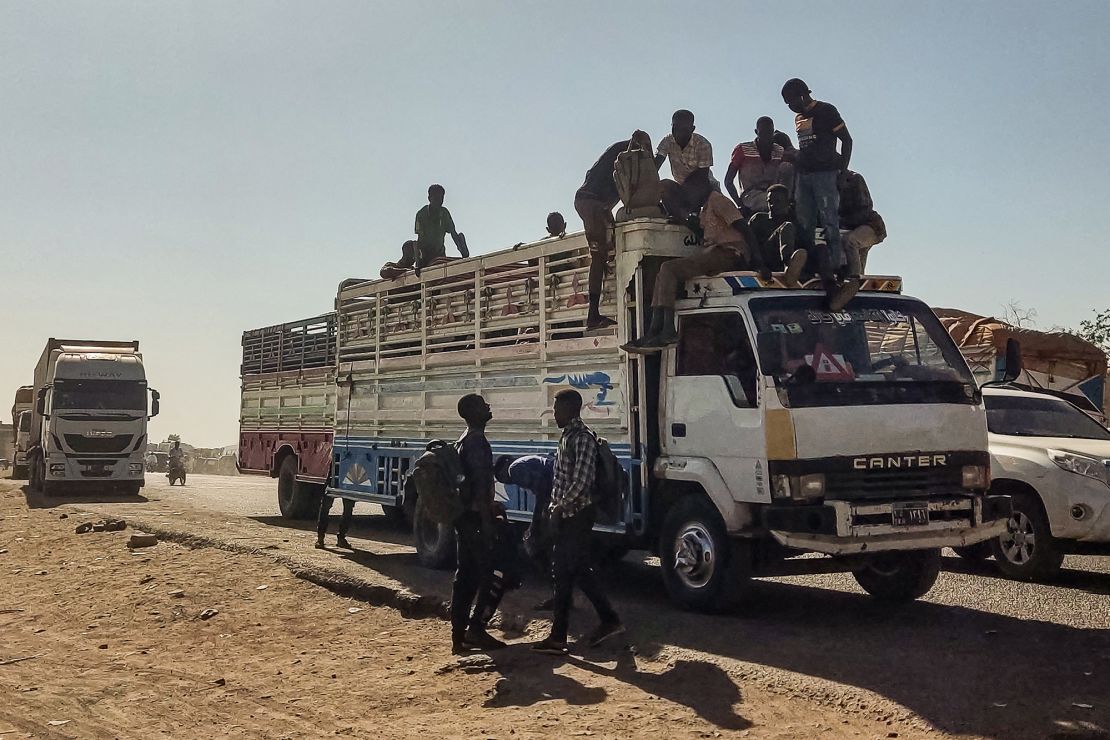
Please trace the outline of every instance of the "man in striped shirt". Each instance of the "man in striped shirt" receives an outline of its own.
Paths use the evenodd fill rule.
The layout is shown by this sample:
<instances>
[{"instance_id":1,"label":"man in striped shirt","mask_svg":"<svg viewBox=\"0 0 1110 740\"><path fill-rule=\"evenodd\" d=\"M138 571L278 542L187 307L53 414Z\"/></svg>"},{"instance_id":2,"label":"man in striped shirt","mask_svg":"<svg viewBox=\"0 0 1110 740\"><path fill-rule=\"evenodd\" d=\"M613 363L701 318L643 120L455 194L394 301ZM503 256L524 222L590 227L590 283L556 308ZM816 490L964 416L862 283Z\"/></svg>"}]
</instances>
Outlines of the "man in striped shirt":
<instances>
[{"instance_id":1,"label":"man in striped shirt","mask_svg":"<svg viewBox=\"0 0 1110 740\"><path fill-rule=\"evenodd\" d=\"M787 159L785 149L774 141L775 133L774 121L765 115L757 120L755 132L756 140L739 144L733 151L731 161L725 177L725 187L746 218L750 218L754 213L767 210L767 189L773 184L782 184L793 192L794 167ZM735 181L739 177L741 191L737 191Z\"/></svg>"},{"instance_id":2,"label":"man in striped shirt","mask_svg":"<svg viewBox=\"0 0 1110 740\"><path fill-rule=\"evenodd\" d=\"M590 561L591 553L592 529L596 515L594 492L597 468L598 445L596 437L581 419L582 396L574 389L566 389L556 394L553 408L555 421L563 431L559 445L549 511L555 538L553 551L554 601L553 625L549 636L532 647L535 651L562 656L568 652L567 637L573 590L576 584L591 602L601 621L600 626L588 637L588 644L593 647L624 632L624 627L601 587Z\"/></svg>"}]
</instances>

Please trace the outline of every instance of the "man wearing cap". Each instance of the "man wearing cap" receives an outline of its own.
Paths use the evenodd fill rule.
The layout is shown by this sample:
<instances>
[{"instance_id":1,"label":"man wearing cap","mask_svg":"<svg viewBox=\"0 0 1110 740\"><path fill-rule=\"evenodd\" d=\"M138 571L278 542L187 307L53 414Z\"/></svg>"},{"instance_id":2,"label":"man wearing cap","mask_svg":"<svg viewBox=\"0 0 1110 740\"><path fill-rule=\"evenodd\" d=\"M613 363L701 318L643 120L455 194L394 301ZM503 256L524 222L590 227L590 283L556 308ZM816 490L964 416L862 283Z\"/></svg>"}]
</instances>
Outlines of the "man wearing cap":
<instances>
[{"instance_id":1,"label":"man wearing cap","mask_svg":"<svg viewBox=\"0 0 1110 740\"><path fill-rule=\"evenodd\" d=\"M839 233L839 198L838 181L839 173L848 168L852 151L852 139L844 122L835 106L812 98L808 85L802 79L794 78L787 81L782 88L782 99L795 114L795 126L798 138L796 197L796 213L801 245L807 248L814 245L816 227L823 227L826 247L817 252L818 270L830 294L830 310L841 310L858 289L858 281L837 284L837 274L845 264ZM837 152L837 140L841 148Z\"/></svg>"}]
</instances>

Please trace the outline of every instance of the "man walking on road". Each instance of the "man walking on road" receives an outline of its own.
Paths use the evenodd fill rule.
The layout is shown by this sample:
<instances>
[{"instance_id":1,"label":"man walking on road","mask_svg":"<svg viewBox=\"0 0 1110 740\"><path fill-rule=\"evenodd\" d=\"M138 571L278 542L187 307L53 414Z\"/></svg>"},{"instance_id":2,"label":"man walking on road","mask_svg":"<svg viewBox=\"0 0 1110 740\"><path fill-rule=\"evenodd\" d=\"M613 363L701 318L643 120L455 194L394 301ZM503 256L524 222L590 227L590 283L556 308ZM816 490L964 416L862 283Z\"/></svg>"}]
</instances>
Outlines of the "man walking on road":
<instances>
[{"instance_id":1,"label":"man walking on road","mask_svg":"<svg viewBox=\"0 0 1110 740\"><path fill-rule=\"evenodd\" d=\"M457 543L457 567L453 583L451 604L452 650L455 654L505 647L505 643L495 638L485 630L483 615L487 613L488 603L492 597L490 586L493 571L492 552L494 533L494 487L492 449L485 435L485 427L492 417L490 406L481 395L469 394L460 399L457 406L458 415L467 423L467 430L456 443L466 481L462 485L463 504L467 508L454 524Z\"/></svg>"},{"instance_id":2,"label":"man walking on road","mask_svg":"<svg viewBox=\"0 0 1110 740\"><path fill-rule=\"evenodd\" d=\"M591 540L596 511L593 499L596 478L598 447L596 436L581 420L582 396L574 389L566 389L556 394L553 411L556 423L563 431L559 446L549 511L555 535L553 554L554 588L555 592L553 624L549 636L532 647L535 651L563 656L568 653L567 638L573 590L576 584L591 602L602 622L587 640L591 648L624 632L625 628L603 591L591 564Z\"/></svg>"},{"instance_id":3,"label":"man walking on road","mask_svg":"<svg viewBox=\"0 0 1110 740\"><path fill-rule=\"evenodd\" d=\"M316 549L322 549L326 546L324 541L330 518L330 512L335 499L325 494L321 496L320 506L318 512ZM342 505L342 513L339 525L336 545L340 548L349 549L354 549L346 539L346 534L349 530L355 502L349 499L341 499Z\"/></svg>"}]
</instances>

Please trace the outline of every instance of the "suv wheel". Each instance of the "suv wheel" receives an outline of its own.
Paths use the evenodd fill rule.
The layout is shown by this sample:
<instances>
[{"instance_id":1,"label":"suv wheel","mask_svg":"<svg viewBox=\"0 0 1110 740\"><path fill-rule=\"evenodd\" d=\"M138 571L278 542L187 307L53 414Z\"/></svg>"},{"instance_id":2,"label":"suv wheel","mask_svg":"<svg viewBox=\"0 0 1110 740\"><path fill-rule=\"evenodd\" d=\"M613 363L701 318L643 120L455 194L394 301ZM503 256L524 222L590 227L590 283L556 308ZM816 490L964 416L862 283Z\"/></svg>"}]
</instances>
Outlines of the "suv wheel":
<instances>
[{"instance_id":1,"label":"suv wheel","mask_svg":"<svg viewBox=\"0 0 1110 740\"><path fill-rule=\"evenodd\" d=\"M1058 572L1065 557L1056 539L1052 536L1046 514L1038 497L1027 492L1012 496L1012 513L1005 532L992 542L994 553L999 569L1009 577L1025 580L1040 580L1049 578Z\"/></svg>"}]
</instances>

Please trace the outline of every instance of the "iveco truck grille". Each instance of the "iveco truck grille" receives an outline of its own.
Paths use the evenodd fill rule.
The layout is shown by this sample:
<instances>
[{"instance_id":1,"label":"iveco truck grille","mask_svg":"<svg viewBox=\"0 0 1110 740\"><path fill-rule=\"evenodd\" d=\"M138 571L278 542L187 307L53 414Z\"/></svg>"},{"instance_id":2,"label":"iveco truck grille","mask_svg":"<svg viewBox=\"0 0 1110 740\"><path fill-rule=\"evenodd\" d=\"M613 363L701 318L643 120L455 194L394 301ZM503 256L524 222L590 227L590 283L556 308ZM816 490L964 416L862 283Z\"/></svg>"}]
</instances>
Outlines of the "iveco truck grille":
<instances>
[{"instance_id":1,"label":"iveco truck grille","mask_svg":"<svg viewBox=\"0 0 1110 740\"><path fill-rule=\"evenodd\" d=\"M80 453L117 453L125 451L134 439L133 435L125 434L106 437L86 437L76 434L64 434L65 442L74 451Z\"/></svg>"},{"instance_id":2,"label":"iveco truck grille","mask_svg":"<svg viewBox=\"0 0 1110 740\"><path fill-rule=\"evenodd\" d=\"M964 493L960 467L939 467L927 469L835 472L826 475L826 498L842 500L901 498L919 496L956 495Z\"/></svg>"}]
</instances>

